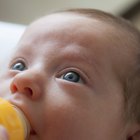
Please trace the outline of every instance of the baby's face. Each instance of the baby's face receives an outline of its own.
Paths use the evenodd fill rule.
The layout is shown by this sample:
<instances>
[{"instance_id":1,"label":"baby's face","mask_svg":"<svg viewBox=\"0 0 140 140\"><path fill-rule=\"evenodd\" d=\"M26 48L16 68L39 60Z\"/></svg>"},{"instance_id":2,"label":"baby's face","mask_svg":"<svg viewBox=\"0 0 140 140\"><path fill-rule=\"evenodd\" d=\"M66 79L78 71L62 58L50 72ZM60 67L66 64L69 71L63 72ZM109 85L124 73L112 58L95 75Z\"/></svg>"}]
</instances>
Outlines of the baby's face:
<instances>
[{"instance_id":1,"label":"baby's face","mask_svg":"<svg viewBox=\"0 0 140 140\"><path fill-rule=\"evenodd\" d=\"M22 109L31 123L31 127L35 131L30 133L30 140L124 140L126 137L126 128L123 117L124 107L124 102L122 86L119 80L115 65L118 64L114 57L115 53L111 45L106 39L106 32L110 28L102 26L101 22L76 15L68 14L55 14L44 18L32 24L26 31L19 43L18 48L14 54L9 64L9 67L1 79L1 96L8 99L8 100ZM119 57L121 60L121 54Z\"/></svg>"}]
</instances>

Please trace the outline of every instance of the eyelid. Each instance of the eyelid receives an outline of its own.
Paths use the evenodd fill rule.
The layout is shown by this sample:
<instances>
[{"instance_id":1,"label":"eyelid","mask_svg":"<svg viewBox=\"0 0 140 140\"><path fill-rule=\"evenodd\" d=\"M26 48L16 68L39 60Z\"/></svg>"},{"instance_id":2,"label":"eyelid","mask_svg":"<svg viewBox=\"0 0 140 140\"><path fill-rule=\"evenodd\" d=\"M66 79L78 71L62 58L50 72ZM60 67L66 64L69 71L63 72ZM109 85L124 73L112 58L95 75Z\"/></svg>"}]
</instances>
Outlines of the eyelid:
<instances>
[{"instance_id":1,"label":"eyelid","mask_svg":"<svg viewBox=\"0 0 140 140\"><path fill-rule=\"evenodd\" d=\"M9 64L9 69L11 69L14 64L15 66L15 64L20 62L24 63L27 68L28 68L28 64L26 60L25 59L21 57L16 57L18 58L14 58Z\"/></svg>"},{"instance_id":2,"label":"eyelid","mask_svg":"<svg viewBox=\"0 0 140 140\"><path fill-rule=\"evenodd\" d=\"M71 67L70 68L66 68L62 70L59 71L56 76L58 78L63 77L61 76L67 72L73 71L74 72L78 73L80 75L81 79L85 85L87 83L88 79L87 75L82 71L80 69Z\"/></svg>"}]
</instances>

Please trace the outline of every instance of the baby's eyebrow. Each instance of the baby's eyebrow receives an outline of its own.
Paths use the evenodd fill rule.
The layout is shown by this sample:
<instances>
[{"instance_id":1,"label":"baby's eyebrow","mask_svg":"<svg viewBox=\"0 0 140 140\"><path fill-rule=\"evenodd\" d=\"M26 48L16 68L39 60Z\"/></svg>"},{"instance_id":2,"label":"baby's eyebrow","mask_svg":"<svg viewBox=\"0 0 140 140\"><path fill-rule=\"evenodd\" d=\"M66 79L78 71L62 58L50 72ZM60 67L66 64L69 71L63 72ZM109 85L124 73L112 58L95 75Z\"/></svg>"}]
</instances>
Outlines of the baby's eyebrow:
<instances>
[{"instance_id":1,"label":"baby's eyebrow","mask_svg":"<svg viewBox=\"0 0 140 140\"><path fill-rule=\"evenodd\" d=\"M66 62L64 63L71 64L76 66L80 66L81 69L82 67L82 69L86 74L89 78L90 79L94 80L93 79L93 75L100 75L99 67L96 61L95 59L94 61L94 57L90 57L90 56L84 53L82 54L83 53L79 53L72 51L74 52L70 52L62 55L61 58L64 60L61 60Z\"/></svg>"},{"instance_id":2,"label":"baby's eyebrow","mask_svg":"<svg viewBox=\"0 0 140 140\"><path fill-rule=\"evenodd\" d=\"M89 65L88 66L95 68L94 69L98 66L95 65L97 65L95 60L94 59L93 55L91 58L89 55L88 55L84 53L81 53L80 51L80 53L73 50L71 53L71 51L67 53L62 55L62 58L65 58L67 60L79 63L83 62L81 63L86 64L85 66Z\"/></svg>"}]
</instances>

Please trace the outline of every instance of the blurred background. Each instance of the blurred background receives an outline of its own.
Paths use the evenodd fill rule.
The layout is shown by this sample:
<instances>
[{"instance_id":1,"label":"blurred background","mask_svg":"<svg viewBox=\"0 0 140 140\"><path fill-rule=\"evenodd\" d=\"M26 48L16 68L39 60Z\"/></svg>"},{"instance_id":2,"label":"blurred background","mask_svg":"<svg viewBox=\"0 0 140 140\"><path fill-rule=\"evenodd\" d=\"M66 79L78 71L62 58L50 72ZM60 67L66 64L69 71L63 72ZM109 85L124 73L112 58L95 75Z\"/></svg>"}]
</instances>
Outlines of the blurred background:
<instances>
[{"instance_id":1,"label":"blurred background","mask_svg":"<svg viewBox=\"0 0 140 140\"><path fill-rule=\"evenodd\" d=\"M57 10L68 8L76 8L80 7L84 8L94 8L103 10L111 13L117 15L121 16L130 20L140 29L140 0L0 0L0 21L9 22L13 23L26 25L28 24L32 21L42 16Z\"/></svg>"}]
</instances>

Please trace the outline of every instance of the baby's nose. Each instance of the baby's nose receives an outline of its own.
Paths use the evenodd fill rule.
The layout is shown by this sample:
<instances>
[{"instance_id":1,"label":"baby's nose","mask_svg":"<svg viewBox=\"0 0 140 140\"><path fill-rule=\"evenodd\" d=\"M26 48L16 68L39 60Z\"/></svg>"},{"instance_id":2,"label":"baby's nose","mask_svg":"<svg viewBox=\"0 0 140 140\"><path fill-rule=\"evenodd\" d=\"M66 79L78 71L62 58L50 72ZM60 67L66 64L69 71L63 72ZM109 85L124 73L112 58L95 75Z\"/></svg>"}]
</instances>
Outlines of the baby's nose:
<instances>
[{"instance_id":1,"label":"baby's nose","mask_svg":"<svg viewBox=\"0 0 140 140\"><path fill-rule=\"evenodd\" d=\"M16 93L23 94L30 98L31 99L36 99L40 97L42 93L43 87L42 82L42 78L40 77L42 77L40 73L34 71L33 73L33 71L31 72L30 70L26 70L26 71L21 72L14 76L16 77L13 78L13 82L12 80L10 87L12 93Z\"/></svg>"}]
</instances>

